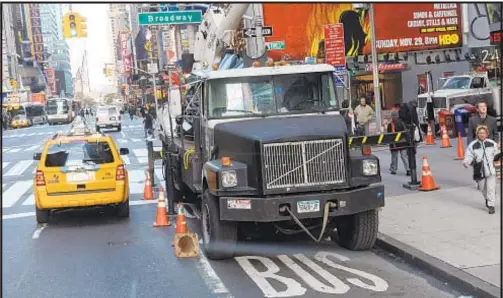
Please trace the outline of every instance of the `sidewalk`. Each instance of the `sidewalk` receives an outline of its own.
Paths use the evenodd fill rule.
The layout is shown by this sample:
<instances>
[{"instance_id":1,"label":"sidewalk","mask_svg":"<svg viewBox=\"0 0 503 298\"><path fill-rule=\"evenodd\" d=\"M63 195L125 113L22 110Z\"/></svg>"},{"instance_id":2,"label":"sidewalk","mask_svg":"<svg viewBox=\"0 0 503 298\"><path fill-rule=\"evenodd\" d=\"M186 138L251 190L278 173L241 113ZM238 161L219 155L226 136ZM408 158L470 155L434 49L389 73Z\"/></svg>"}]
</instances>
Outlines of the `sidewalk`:
<instances>
[{"instance_id":1,"label":"sidewalk","mask_svg":"<svg viewBox=\"0 0 503 298\"><path fill-rule=\"evenodd\" d=\"M471 178L471 169L464 169L459 161L453 160L457 151L457 140L451 139L452 148L441 148L438 139L436 145L420 147L417 154L418 167L418 179L421 180L421 157L426 154L436 183L441 188L435 191L427 192L400 190L401 183L408 181L408 177L404 176L401 161L399 167L399 175L390 175L388 170L390 158L389 151L375 152L381 162L381 171L386 187L386 204L380 215L380 232L385 236L393 238L428 255L465 272L489 284L497 287L501 286L501 212L501 196L499 183L497 189L496 212L493 216L488 214L484 199Z\"/></svg>"}]
</instances>

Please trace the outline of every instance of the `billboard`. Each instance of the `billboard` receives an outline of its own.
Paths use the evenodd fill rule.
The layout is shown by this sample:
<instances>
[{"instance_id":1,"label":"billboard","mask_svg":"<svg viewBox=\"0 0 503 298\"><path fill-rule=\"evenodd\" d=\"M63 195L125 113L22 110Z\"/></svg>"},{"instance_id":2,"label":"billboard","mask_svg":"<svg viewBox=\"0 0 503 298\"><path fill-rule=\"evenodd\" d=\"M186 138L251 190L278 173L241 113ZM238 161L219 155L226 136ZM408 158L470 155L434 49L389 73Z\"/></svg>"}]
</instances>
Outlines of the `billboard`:
<instances>
[{"instance_id":1,"label":"billboard","mask_svg":"<svg viewBox=\"0 0 503 298\"><path fill-rule=\"evenodd\" d=\"M55 69L53 68L46 68L45 71L44 69L47 80L47 84L49 87L52 95L57 95L57 88L56 84Z\"/></svg>"},{"instance_id":2,"label":"billboard","mask_svg":"<svg viewBox=\"0 0 503 298\"><path fill-rule=\"evenodd\" d=\"M353 9L352 4L340 3L305 3L284 5L273 3L267 3L263 6L264 18L264 26L273 26L273 35L265 38L267 42L285 41L285 49L269 50L268 56L275 60L283 59L290 60L303 60L307 57L316 57L320 58L324 56L324 25L342 23L346 56L356 56L371 53L370 34L370 25L368 11L361 9ZM375 4L376 34L378 53L391 53L401 51L415 51L462 46L461 15L460 4L446 4L418 3L410 4L395 3L391 4Z\"/></svg>"},{"instance_id":3,"label":"billboard","mask_svg":"<svg viewBox=\"0 0 503 298\"><path fill-rule=\"evenodd\" d=\"M28 32L29 38L31 42L31 51L34 58L37 62L42 63L45 58L44 49L44 45L40 15L39 4L36 3L24 4L27 9L27 16Z\"/></svg>"}]
</instances>

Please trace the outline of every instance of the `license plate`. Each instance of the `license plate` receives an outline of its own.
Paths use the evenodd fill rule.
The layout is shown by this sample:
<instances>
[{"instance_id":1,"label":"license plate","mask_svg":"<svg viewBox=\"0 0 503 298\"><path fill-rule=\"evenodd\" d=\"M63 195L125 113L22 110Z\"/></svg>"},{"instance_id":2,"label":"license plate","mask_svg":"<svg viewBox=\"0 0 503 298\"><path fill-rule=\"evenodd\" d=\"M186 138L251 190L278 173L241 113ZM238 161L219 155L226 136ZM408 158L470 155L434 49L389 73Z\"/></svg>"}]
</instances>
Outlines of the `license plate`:
<instances>
[{"instance_id":1,"label":"license plate","mask_svg":"<svg viewBox=\"0 0 503 298\"><path fill-rule=\"evenodd\" d=\"M67 176L67 181L70 182L86 182L94 180L94 173L92 172L81 172L79 173L68 173Z\"/></svg>"},{"instance_id":2,"label":"license plate","mask_svg":"<svg viewBox=\"0 0 503 298\"><path fill-rule=\"evenodd\" d=\"M310 201L298 201L297 204L297 212L300 213L316 212L320 211L320 201L318 200L312 200Z\"/></svg>"}]
</instances>

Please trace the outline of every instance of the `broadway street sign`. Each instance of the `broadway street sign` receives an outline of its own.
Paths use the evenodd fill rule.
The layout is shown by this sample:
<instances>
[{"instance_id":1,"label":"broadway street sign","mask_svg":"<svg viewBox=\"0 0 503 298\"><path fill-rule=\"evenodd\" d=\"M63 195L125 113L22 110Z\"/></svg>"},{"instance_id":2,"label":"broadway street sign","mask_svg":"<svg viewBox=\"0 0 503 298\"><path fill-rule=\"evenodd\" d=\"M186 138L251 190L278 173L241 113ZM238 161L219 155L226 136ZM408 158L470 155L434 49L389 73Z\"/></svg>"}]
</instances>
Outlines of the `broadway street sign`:
<instances>
[{"instance_id":1,"label":"broadway street sign","mask_svg":"<svg viewBox=\"0 0 503 298\"><path fill-rule=\"evenodd\" d=\"M201 11L197 10L198 11L179 11L157 12L139 13L138 16L139 21L139 25L165 25L184 24L188 24L193 23L197 24L201 23L202 19L202 15Z\"/></svg>"}]
</instances>

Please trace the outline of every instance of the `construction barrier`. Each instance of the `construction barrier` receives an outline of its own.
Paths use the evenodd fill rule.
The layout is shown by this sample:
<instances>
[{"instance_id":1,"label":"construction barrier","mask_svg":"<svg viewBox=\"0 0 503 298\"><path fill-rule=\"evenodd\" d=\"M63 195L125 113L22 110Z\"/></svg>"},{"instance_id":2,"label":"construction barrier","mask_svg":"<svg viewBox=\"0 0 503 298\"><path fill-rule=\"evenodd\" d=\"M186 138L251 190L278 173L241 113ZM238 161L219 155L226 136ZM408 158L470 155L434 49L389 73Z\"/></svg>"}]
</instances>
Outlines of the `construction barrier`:
<instances>
[{"instance_id":1,"label":"construction barrier","mask_svg":"<svg viewBox=\"0 0 503 298\"><path fill-rule=\"evenodd\" d=\"M348 143L350 148L361 147L365 145L371 146L380 145L386 145L400 143L407 142L408 132L406 131L399 132L385 133L375 135L361 136L349 137Z\"/></svg>"}]
</instances>

